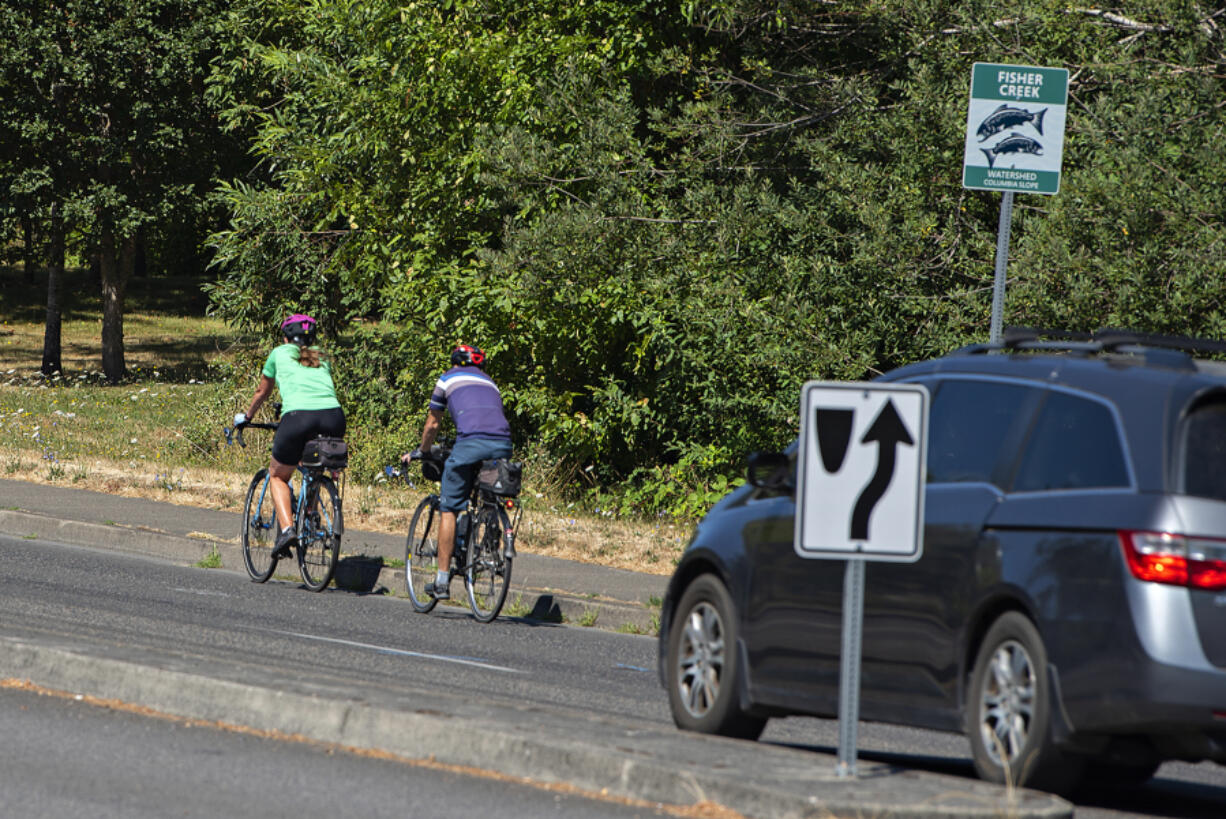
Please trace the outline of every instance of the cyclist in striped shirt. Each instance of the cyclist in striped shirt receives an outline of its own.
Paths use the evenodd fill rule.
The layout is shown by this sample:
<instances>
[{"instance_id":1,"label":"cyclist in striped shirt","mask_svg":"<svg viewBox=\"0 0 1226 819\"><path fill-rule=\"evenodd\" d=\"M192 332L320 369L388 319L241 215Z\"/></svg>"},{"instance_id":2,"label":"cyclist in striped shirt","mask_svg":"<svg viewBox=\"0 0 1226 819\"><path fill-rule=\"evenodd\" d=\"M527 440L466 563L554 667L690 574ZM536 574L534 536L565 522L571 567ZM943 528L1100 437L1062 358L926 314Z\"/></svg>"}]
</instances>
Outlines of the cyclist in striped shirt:
<instances>
[{"instance_id":1,"label":"cyclist in striped shirt","mask_svg":"<svg viewBox=\"0 0 1226 819\"><path fill-rule=\"evenodd\" d=\"M435 581L426 585L426 592L437 599L449 599L449 569L454 548L457 513L463 510L482 461L487 459L510 458L512 451L512 440L499 389L493 380L483 370L487 356L477 347L460 343L450 354L452 367L439 377L429 402L427 418L423 429L420 453L428 453L436 438L445 411L450 413L456 429L456 443L444 464L440 494L440 521L438 551L438 573ZM406 453L401 459L407 463L416 453Z\"/></svg>"}]
</instances>

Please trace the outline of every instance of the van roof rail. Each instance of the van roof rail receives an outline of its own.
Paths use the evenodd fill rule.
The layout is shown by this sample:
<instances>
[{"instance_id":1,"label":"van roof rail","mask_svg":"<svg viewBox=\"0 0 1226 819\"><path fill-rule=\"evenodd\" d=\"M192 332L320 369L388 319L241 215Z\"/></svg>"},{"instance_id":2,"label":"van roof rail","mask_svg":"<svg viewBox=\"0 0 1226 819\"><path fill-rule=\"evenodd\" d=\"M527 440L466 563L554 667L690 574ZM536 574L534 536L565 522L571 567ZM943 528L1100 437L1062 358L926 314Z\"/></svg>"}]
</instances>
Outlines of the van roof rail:
<instances>
[{"instance_id":1,"label":"van roof rail","mask_svg":"<svg viewBox=\"0 0 1226 819\"><path fill-rule=\"evenodd\" d=\"M1147 361L1167 366L1192 367L1190 353L1226 354L1226 342L1172 335L1155 334L1120 328L1101 328L1091 333L1013 326L1005 328L1000 343L981 343L968 345L956 350L954 354L982 354L997 351L1057 351L1089 355L1101 353L1125 353L1142 355Z\"/></svg>"}]
</instances>

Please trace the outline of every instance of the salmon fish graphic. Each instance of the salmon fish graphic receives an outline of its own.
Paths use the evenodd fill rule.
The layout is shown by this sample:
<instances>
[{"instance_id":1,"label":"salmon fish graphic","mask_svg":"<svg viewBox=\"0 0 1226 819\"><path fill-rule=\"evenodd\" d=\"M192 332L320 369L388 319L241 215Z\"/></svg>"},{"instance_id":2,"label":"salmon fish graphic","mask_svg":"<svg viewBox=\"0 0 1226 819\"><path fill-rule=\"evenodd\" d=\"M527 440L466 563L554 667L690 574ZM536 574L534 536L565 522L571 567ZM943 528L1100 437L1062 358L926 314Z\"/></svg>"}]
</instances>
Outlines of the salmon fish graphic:
<instances>
[{"instance_id":1,"label":"salmon fish graphic","mask_svg":"<svg viewBox=\"0 0 1226 819\"><path fill-rule=\"evenodd\" d=\"M1017 127L1028 122L1032 122L1039 134L1043 134L1042 124L1044 115L1049 109L1045 108L1037 112L1032 112L1026 109L1011 107L1006 104L1001 104L995 111L982 121L976 132L980 142L1006 129Z\"/></svg>"},{"instance_id":2,"label":"salmon fish graphic","mask_svg":"<svg viewBox=\"0 0 1226 819\"><path fill-rule=\"evenodd\" d=\"M1042 145L1035 140L1025 136L1010 136L989 149L979 149L986 155L990 168L994 166L995 158L1000 155L1014 153L1026 153L1037 155L1043 155Z\"/></svg>"}]
</instances>

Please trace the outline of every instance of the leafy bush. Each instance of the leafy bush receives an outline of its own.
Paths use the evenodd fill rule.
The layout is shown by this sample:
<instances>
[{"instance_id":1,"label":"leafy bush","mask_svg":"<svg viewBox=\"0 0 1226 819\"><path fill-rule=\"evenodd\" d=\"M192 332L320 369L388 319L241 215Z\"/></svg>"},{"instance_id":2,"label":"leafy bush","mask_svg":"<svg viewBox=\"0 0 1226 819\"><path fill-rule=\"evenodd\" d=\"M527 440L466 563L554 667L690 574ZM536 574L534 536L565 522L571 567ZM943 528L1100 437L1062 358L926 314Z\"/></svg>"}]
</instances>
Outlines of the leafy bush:
<instances>
[{"instance_id":1,"label":"leafy bush","mask_svg":"<svg viewBox=\"0 0 1226 819\"><path fill-rule=\"evenodd\" d=\"M222 274L213 292L216 308L240 326L255 327L292 306L324 315L346 341L335 349L347 409L378 460L415 438L428 391L449 346L461 339L487 348L521 447L551 466L541 471L572 492L617 496L618 509L694 515L739 477L746 451L783 445L796 434L799 387L808 379L859 379L987 337L999 196L960 187L967 92L972 61L1068 66L1072 73L1062 192L1056 197L1020 197L1013 226L1006 322L1087 330L1106 325L1214 336L1226 334L1219 275L1226 193L1213 151L1222 130L1222 31L1212 14L1191 3L1151 2L1140 19L1026 1L1004 14L986 2L700 3L459 0L406 13L390 2L291 5L245 0L222 22L230 42L215 65L210 95L231 125L252 128L263 176L219 189L232 223L214 237Z\"/></svg>"}]
</instances>

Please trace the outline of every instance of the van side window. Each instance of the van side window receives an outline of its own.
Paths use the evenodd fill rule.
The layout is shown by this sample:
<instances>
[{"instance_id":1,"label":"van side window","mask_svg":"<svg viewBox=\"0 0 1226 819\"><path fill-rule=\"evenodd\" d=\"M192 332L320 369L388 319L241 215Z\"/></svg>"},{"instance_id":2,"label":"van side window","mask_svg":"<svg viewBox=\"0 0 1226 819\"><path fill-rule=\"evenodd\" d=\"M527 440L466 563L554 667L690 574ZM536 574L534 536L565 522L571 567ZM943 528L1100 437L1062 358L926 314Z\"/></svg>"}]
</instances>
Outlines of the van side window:
<instances>
[{"instance_id":1,"label":"van side window","mask_svg":"<svg viewBox=\"0 0 1226 819\"><path fill-rule=\"evenodd\" d=\"M1098 402L1053 390L1042 408L1034 432L1027 443L1012 491L1035 491L1088 488L1127 487L1130 483L1115 418L1106 406Z\"/></svg>"},{"instance_id":2,"label":"van side window","mask_svg":"<svg viewBox=\"0 0 1226 819\"><path fill-rule=\"evenodd\" d=\"M1186 421L1183 445L1184 494L1226 501L1226 401L1218 400L1198 406Z\"/></svg>"},{"instance_id":3,"label":"van side window","mask_svg":"<svg viewBox=\"0 0 1226 819\"><path fill-rule=\"evenodd\" d=\"M1033 390L1018 385L992 381L950 379L942 381L932 402L929 427L927 477L928 483L971 482L993 482L993 474L1005 443L1014 432Z\"/></svg>"}]
</instances>

